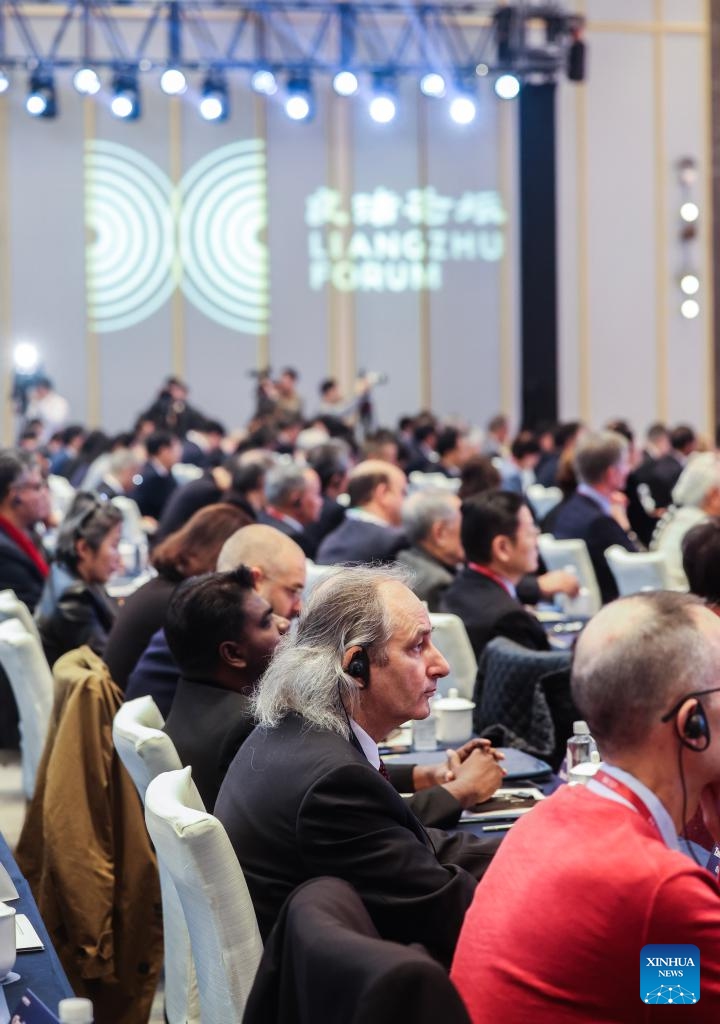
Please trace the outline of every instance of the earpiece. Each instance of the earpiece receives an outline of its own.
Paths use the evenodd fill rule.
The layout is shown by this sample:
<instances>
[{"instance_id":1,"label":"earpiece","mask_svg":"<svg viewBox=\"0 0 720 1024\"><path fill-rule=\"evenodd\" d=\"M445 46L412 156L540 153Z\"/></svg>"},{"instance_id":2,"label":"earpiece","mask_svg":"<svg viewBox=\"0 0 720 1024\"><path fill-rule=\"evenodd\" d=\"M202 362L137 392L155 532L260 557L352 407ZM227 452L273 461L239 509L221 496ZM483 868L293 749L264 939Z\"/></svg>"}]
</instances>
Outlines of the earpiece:
<instances>
[{"instance_id":1,"label":"earpiece","mask_svg":"<svg viewBox=\"0 0 720 1024\"><path fill-rule=\"evenodd\" d=\"M708 720L702 703L698 701L695 707L687 717L682 731L678 728L678 734L681 742L690 749L697 751L704 751L710 744L710 732Z\"/></svg>"},{"instance_id":2,"label":"earpiece","mask_svg":"<svg viewBox=\"0 0 720 1024\"><path fill-rule=\"evenodd\" d=\"M363 647L358 647L352 655L345 669L348 675L361 681L363 685L361 688L368 688L370 680L370 666L367 652Z\"/></svg>"}]
</instances>

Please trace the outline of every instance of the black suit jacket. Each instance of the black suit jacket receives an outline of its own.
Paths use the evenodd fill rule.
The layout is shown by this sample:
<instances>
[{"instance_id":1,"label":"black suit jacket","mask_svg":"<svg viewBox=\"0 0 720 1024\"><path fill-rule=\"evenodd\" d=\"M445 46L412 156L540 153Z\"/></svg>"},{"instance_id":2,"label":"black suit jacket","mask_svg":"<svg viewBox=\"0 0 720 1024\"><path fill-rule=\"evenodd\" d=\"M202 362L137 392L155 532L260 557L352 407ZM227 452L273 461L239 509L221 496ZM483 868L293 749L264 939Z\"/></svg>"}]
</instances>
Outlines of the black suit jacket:
<instances>
[{"instance_id":1,"label":"black suit jacket","mask_svg":"<svg viewBox=\"0 0 720 1024\"><path fill-rule=\"evenodd\" d=\"M142 515L152 517L159 521L164 508L170 496L178 485L171 472L164 476L159 474L149 461L142 469L142 481L135 489L131 496L137 503Z\"/></svg>"},{"instance_id":2,"label":"black suit jacket","mask_svg":"<svg viewBox=\"0 0 720 1024\"><path fill-rule=\"evenodd\" d=\"M45 578L35 564L11 539L8 535L0 530L0 589L10 589L14 591L19 600L26 604L31 612L35 610L44 586Z\"/></svg>"},{"instance_id":3,"label":"black suit jacket","mask_svg":"<svg viewBox=\"0 0 720 1024\"><path fill-rule=\"evenodd\" d=\"M603 603L613 600L618 596L617 586L604 556L605 549L613 545L619 545L629 551L637 551L636 547L622 528L611 516L606 515L596 501L584 494L576 493L562 505L554 524L553 533L557 539L580 539L585 541L595 572Z\"/></svg>"},{"instance_id":4,"label":"black suit jacket","mask_svg":"<svg viewBox=\"0 0 720 1024\"><path fill-rule=\"evenodd\" d=\"M672 503L672 491L678 479L682 472L683 466L677 457L669 453L657 459L652 463L648 477L648 483L657 508L668 508Z\"/></svg>"},{"instance_id":5,"label":"black suit jacket","mask_svg":"<svg viewBox=\"0 0 720 1024\"><path fill-rule=\"evenodd\" d=\"M465 567L445 592L441 602L442 610L456 614L462 619L478 660L488 642L497 636L503 636L527 648L535 650L549 650L549 644L544 630L536 618L525 610L517 599L513 598L503 586L492 579Z\"/></svg>"},{"instance_id":6,"label":"black suit jacket","mask_svg":"<svg viewBox=\"0 0 720 1024\"><path fill-rule=\"evenodd\" d=\"M449 965L465 912L473 896L476 880L482 875L497 844L466 834L451 837L434 829L425 829L393 788L351 743L333 731L317 729L297 714L288 714L275 729L256 728L242 745L228 771L214 810L226 829L246 877L262 936L265 942L285 900L305 880L326 875L344 878L358 891L382 937L406 943L419 941L437 958Z\"/></svg>"},{"instance_id":7,"label":"black suit jacket","mask_svg":"<svg viewBox=\"0 0 720 1024\"><path fill-rule=\"evenodd\" d=\"M314 560L321 542L329 534L342 523L345 517L345 508L335 500L326 496L323 501L320 517L315 523L311 523L306 526L304 532L304 550L307 556Z\"/></svg>"},{"instance_id":8,"label":"black suit jacket","mask_svg":"<svg viewBox=\"0 0 720 1024\"><path fill-rule=\"evenodd\" d=\"M168 604L178 584L158 575L147 582L128 597L120 609L109 635L104 658L114 682L124 691L129 678L154 634L162 628Z\"/></svg>"},{"instance_id":9,"label":"black suit jacket","mask_svg":"<svg viewBox=\"0 0 720 1024\"><path fill-rule=\"evenodd\" d=\"M194 681L180 677L170 711L163 729L173 741L183 766L191 766L193 778L207 810L213 810L221 784L237 751L254 728L250 698L243 694L221 688L209 683Z\"/></svg>"},{"instance_id":10,"label":"black suit jacket","mask_svg":"<svg viewBox=\"0 0 720 1024\"><path fill-rule=\"evenodd\" d=\"M408 546L407 538L401 529L347 517L344 521L323 540L317 552L316 560L319 565L342 564L348 562L393 562L399 551Z\"/></svg>"},{"instance_id":11,"label":"black suit jacket","mask_svg":"<svg viewBox=\"0 0 720 1024\"><path fill-rule=\"evenodd\" d=\"M257 522L273 527L289 537L300 546L306 556L311 558L310 551L311 546L307 545L304 531L295 529L292 525L281 519L275 516L271 515L266 511L260 511L257 516Z\"/></svg>"}]
</instances>

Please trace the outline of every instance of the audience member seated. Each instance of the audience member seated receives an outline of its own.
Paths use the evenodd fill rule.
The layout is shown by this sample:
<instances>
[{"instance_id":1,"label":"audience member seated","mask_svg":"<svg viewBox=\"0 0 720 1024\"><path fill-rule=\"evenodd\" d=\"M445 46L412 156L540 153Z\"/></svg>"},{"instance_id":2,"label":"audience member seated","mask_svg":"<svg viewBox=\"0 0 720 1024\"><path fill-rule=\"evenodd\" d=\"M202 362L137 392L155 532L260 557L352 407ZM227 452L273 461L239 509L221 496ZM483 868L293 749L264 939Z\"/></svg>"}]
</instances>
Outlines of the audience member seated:
<instances>
[{"instance_id":1,"label":"audience member seated","mask_svg":"<svg viewBox=\"0 0 720 1024\"><path fill-rule=\"evenodd\" d=\"M720 515L720 461L715 451L692 456L683 470L672 492L673 502L657 525L650 549L664 554L671 586L675 589L687 589L687 579L682 567L682 550L683 540L689 530L711 517Z\"/></svg>"},{"instance_id":2,"label":"audience member seated","mask_svg":"<svg viewBox=\"0 0 720 1024\"><path fill-rule=\"evenodd\" d=\"M411 546L398 554L397 560L414 573L410 586L420 600L425 602L431 612L439 612L441 597L453 580L464 559L464 552L460 536L461 526L460 498L443 490L428 489L413 494L404 503L402 515L403 529Z\"/></svg>"},{"instance_id":3,"label":"audience member seated","mask_svg":"<svg viewBox=\"0 0 720 1024\"><path fill-rule=\"evenodd\" d=\"M648 476L648 483L656 508L664 510L672 504L672 490L687 462L688 458L697 448L697 439L695 433L691 427L686 425L680 425L670 430L670 450L652 462Z\"/></svg>"},{"instance_id":4,"label":"audience member seated","mask_svg":"<svg viewBox=\"0 0 720 1024\"><path fill-rule=\"evenodd\" d=\"M461 480L458 495L462 501L481 493L500 488L501 482L501 475L488 455L474 455L469 458L461 470Z\"/></svg>"},{"instance_id":5,"label":"audience member seated","mask_svg":"<svg viewBox=\"0 0 720 1024\"><path fill-rule=\"evenodd\" d=\"M222 448L222 443L226 435L225 427L218 420L206 420L195 428L188 430L183 439L180 461L185 464L192 464L204 469L220 466L224 460L224 454Z\"/></svg>"},{"instance_id":6,"label":"audience member seated","mask_svg":"<svg viewBox=\"0 0 720 1024\"><path fill-rule=\"evenodd\" d=\"M58 532L55 557L35 614L46 657L51 666L64 653L86 644L100 656L104 655L109 633L116 615L116 606L106 593L104 586L121 565L118 549L122 525L122 513L109 502L98 500L94 495L81 492L75 498Z\"/></svg>"},{"instance_id":7,"label":"audience member seated","mask_svg":"<svg viewBox=\"0 0 720 1024\"><path fill-rule=\"evenodd\" d=\"M299 615L306 576L305 555L296 543L273 528L262 524L251 524L235 532L224 544L217 561L217 571L222 572L233 571L242 565L249 566L256 590L270 605L280 620L279 627L283 633L289 621ZM168 717L178 681L179 671L170 651L164 631L160 629L154 634L129 678L126 690L126 699L147 695L152 696L164 718Z\"/></svg>"},{"instance_id":8,"label":"audience member seated","mask_svg":"<svg viewBox=\"0 0 720 1024\"><path fill-rule=\"evenodd\" d=\"M586 435L578 444L575 454L575 469L580 482L575 493L558 507L553 526L553 535L559 539L580 539L585 541L596 575L603 602L607 602L618 596L617 586L604 556L605 549L616 544L630 551L637 551L636 545L629 534L630 528L625 509L627 499L623 493L629 467L627 440L618 434L607 431Z\"/></svg>"},{"instance_id":9,"label":"audience member seated","mask_svg":"<svg viewBox=\"0 0 720 1024\"><path fill-rule=\"evenodd\" d=\"M318 521L322 508L321 486L319 477L314 469L294 464L274 466L268 473L265 480L266 508L258 514L259 522L270 526L290 537L305 550L305 541L304 530L307 525Z\"/></svg>"},{"instance_id":10,"label":"audience member seated","mask_svg":"<svg viewBox=\"0 0 720 1024\"><path fill-rule=\"evenodd\" d=\"M462 619L478 661L488 641L495 637L503 636L533 650L548 650L549 646L545 632L537 619L524 608L517 597L517 586L526 574L534 573L538 565L538 531L529 508L521 497L511 492L492 491L469 500L462 505L461 541L466 555L467 563L445 592L441 602L442 610L456 614Z\"/></svg>"},{"instance_id":11,"label":"audience member seated","mask_svg":"<svg viewBox=\"0 0 720 1024\"><path fill-rule=\"evenodd\" d=\"M324 539L318 550L316 559L319 564L336 564L352 562L389 562L394 560L401 549L407 546L407 539L401 528L403 503L407 490L407 480L403 471L388 463L376 460L368 460L353 467L348 480L349 507L344 521Z\"/></svg>"},{"instance_id":12,"label":"audience member seated","mask_svg":"<svg viewBox=\"0 0 720 1024\"><path fill-rule=\"evenodd\" d=\"M546 487L560 485L557 477L560 464L565 455L571 462L574 455L574 450L583 432L583 424L578 421L569 421L558 425L554 431L555 452L546 454L538 463L535 472L536 481Z\"/></svg>"},{"instance_id":13,"label":"audience member seated","mask_svg":"<svg viewBox=\"0 0 720 1024\"><path fill-rule=\"evenodd\" d=\"M528 431L523 431L513 441L510 451L510 457L502 462L500 469L502 480L502 489L511 491L523 495L529 486L536 482L535 469L541 454L540 446L532 433Z\"/></svg>"},{"instance_id":14,"label":"audience member seated","mask_svg":"<svg viewBox=\"0 0 720 1024\"><path fill-rule=\"evenodd\" d=\"M105 652L105 660L115 683L124 691L130 675L153 635L162 627L166 610L173 592L181 581L190 577L215 570L219 553L226 540L238 530L252 521L243 509L223 503L201 509L180 529L166 538L153 550L151 561L158 575L139 588L126 599L112 628Z\"/></svg>"},{"instance_id":15,"label":"audience member seated","mask_svg":"<svg viewBox=\"0 0 720 1024\"><path fill-rule=\"evenodd\" d=\"M345 508L337 501L338 497L346 491L351 460L350 447L340 439L333 439L324 444L311 448L307 453L307 463L317 473L320 480L322 493L322 505L320 515L317 521L306 525L304 531L304 549L308 557L314 559L318 548L323 539L343 521L345 516Z\"/></svg>"},{"instance_id":16,"label":"audience member seated","mask_svg":"<svg viewBox=\"0 0 720 1024\"><path fill-rule=\"evenodd\" d=\"M720 616L720 518L714 517L690 529L684 538L682 546L683 568L691 592L704 599L711 610Z\"/></svg>"},{"instance_id":17,"label":"audience member seated","mask_svg":"<svg viewBox=\"0 0 720 1024\"><path fill-rule=\"evenodd\" d=\"M145 441L148 459L141 471L142 479L131 495L137 503L142 515L156 521L160 520L164 508L170 496L178 485L172 474L172 467L179 461L181 448L177 437L165 430L156 430Z\"/></svg>"},{"instance_id":18,"label":"audience member seated","mask_svg":"<svg viewBox=\"0 0 720 1024\"><path fill-rule=\"evenodd\" d=\"M626 483L626 492L628 500L627 513L632 530L636 533L642 544L649 546L659 518L662 513L662 509L655 509L650 489L650 481L655 461L670 452L670 443L668 430L663 423L652 423L646 432L644 445L639 463L629 474Z\"/></svg>"},{"instance_id":19,"label":"audience member seated","mask_svg":"<svg viewBox=\"0 0 720 1024\"><path fill-rule=\"evenodd\" d=\"M66 467L75 464L86 436L85 428L79 424L73 424L64 428L61 432L61 446L51 457L50 472L68 479L65 471Z\"/></svg>"},{"instance_id":20,"label":"audience member seated","mask_svg":"<svg viewBox=\"0 0 720 1024\"><path fill-rule=\"evenodd\" d=\"M434 472L438 470L438 457L435 447L437 440L437 426L434 419L420 418L414 428L406 468L407 473L416 472Z\"/></svg>"},{"instance_id":21,"label":"audience member seated","mask_svg":"<svg viewBox=\"0 0 720 1024\"><path fill-rule=\"evenodd\" d=\"M169 648L180 675L165 731L171 738L183 765L192 767L192 776L206 808L212 812L221 783L236 752L254 727L251 706L252 694L279 641L278 621L269 603L254 590L252 572L242 565L233 572L207 574L184 582L175 590L168 607L165 622L165 634Z\"/></svg>"},{"instance_id":22,"label":"audience member seated","mask_svg":"<svg viewBox=\"0 0 720 1024\"><path fill-rule=\"evenodd\" d=\"M466 433L455 427L446 427L437 435L436 450L438 460L434 467L434 471L440 472L451 478L460 478L463 466L473 454L473 448Z\"/></svg>"},{"instance_id":23,"label":"audience member seated","mask_svg":"<svg viewBox=\"0 0 720 1024\"><path fill-rule=\"evenodd\" d=\"M285 900L296 887L309 878L330 875L350 880L364 902L381 937L406 943L420 942L437 958L448 964L477 879L482 875L496 844L468 834L450 836L424 828L384 775L377 744L404 720L426 718L438 679L448 673L448 665L432 643L428 612L402 582L399 571L357 567L333 573L313 590L295 637L285 637L256 691L255 712L259 724L237 753L222 786L214 811L227 831L247 879L262 936L266 939ZM472 750L468 760L484 761L497 786L502 774L490 748Z\"/></svg>"},{"instance_id":24,"label":"audience member seated","mask_svg":"<svg viewBox=\"0 0 720 1024\"><path fill-rule=\"evenodd\" d=\"M141 464L136 454L132 449L124 448L119 448L108 456L106 471L98 485L93 489L97 494L108 499L120 496L129 496L134 489L134 479L141 469Z\"/></svg>"},{"instance_id":25,"label":"audience member seated","mask_svg":"<svg viewBox=\"0 0 720 1024\"><path fill-rule=\"evenodd\" d=\"M720 841L720 764L717 745L720 732L720 622L692 596L659 591L623 598L601 610L578 639L572 671L572 695L598 742L605 764L588 786L563 787L515 824L479 887L464 922L451 973L475 1024L495 1021L567 1024L655 1020L643 1003L659 1001L639 990L639 956L645 945L682 944L697 945L701 956L699 1007L665 1009L679 1019L715 1021L720 1013L720 924L718 884L709 871L686 856L678 836L701 805L709 831ZM683 983L683 979L655 970L652 988Z\"/></svg>"},{"instance_id":26,"label":"audience member seated","mask_svg":"<svg viewBox=\"0 0 720 1024\"><path fill-rule=\"evenodd\" d=\"M362 447L362 456L363 460L373 459L388 462L394 465L398 465L399 448L397 439L392 431L382 428L366 435Z\"/></svg>"},{"instance_id":27,"label":"audience member seated","mask_svg":"<svg viewBox=\"0 0 720 1024\"><path fill-rule=\"evenodd\" d=\"M35 455L14 449L0 449L0 589L12 589L20 600L26 604L32 613L35 609L49 571L44 550L35 530L35 526L50 515L50 493L41 473L39 462Z\"/></svg>"},{"instance_id":28,"label":"audience member seated","mask_svg":"<svg viewBox=\"0 0 720 1024\"><path fill-rule=\"evenodd\" d=\"M485 438L482 447L482 453L492 458L505 458L508 454L508 443L510 435L509 418L502 412L492 417L487 425Z\"/></svg>"}]
</instances>

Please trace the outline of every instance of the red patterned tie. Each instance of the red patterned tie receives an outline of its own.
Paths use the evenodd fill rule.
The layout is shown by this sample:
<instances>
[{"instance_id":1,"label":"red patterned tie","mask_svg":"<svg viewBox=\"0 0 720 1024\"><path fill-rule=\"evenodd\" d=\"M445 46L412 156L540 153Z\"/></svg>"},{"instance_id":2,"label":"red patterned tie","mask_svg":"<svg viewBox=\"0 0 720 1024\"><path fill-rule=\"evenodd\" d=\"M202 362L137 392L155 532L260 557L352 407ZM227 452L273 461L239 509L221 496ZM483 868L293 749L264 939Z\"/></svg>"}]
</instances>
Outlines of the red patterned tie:
<instances>
[{"instance_id":1,"label":"red patterned tie","mask_svg":"<svg viewBox=\"0 0 720 1024\"><path fill-rule=\"evenodd\" d=\"M379 769L378 769L383 778L387 781L389 781L389 776L384 762L380 759Z\"/></svg>"}]
</instances>

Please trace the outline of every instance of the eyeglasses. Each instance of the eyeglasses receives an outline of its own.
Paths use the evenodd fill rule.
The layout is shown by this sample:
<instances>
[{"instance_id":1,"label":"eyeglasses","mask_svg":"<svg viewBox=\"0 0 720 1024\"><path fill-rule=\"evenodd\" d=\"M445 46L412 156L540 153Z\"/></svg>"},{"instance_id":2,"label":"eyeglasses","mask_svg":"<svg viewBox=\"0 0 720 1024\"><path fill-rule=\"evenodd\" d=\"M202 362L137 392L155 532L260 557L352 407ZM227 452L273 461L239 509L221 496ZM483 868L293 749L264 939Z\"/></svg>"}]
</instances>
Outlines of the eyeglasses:
<instances>
[{"instance_id":1,"label":"eyeglasses","mask_svg":"<svg viewBox=\"0 0 720 1024\"><path fill-rule=\"evenodd\" d=\"M661 717L661 722L666 723L672 719L678 712L686 700L690 698L699 698L714 693L720 692L720 686L709 689L689 692L683 695L673 707L665 714Z\"/></svg>"}]
</instances>

